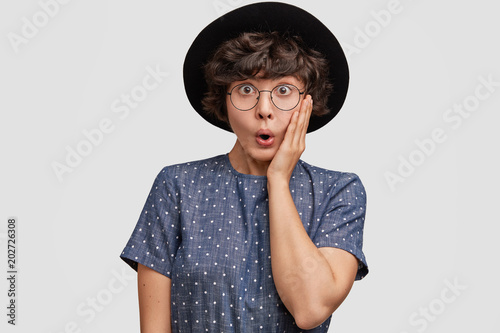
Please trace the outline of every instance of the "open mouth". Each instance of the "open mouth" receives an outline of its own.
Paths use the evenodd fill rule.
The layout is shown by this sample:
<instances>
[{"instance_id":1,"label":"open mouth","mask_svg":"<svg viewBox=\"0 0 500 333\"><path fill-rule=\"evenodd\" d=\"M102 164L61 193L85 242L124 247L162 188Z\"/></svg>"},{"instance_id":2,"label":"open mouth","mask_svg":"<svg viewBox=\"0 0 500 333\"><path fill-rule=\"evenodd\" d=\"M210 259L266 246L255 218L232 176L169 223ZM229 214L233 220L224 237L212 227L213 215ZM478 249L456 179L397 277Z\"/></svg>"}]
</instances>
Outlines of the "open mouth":
<instances>
[{"instance_id":1,"label":"open mouth","mask_svg":"<svg viewBox=\"0 0 500 333\"><path fill-rule=\"evenodd\" d=\"M271 131L267 129L261 129L257 134L256 138L259 145L265 147L269 147L273 145L274 141L274 137Z\"/></svg>"}]
</instances>

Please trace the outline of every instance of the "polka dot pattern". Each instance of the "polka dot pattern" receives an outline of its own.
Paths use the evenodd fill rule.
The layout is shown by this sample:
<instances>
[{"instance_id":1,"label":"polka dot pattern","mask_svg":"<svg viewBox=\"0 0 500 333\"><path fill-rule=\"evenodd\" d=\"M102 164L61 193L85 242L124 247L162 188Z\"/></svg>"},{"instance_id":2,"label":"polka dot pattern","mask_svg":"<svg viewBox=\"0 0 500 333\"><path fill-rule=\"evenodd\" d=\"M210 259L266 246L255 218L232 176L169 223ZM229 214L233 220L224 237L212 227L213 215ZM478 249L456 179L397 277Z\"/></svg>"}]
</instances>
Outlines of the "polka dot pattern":
<instances>
[{"instance_id":1,"label":"polka dot pattern","mask_svg":"<svg viewBox=\"0 0 500 333\"><path fill-rule=\"evenodd\" d=\"M166 167L157 176L135 229L121 255L122 259L137 271L137 262L149 267L172 279L172 329L176 332L301 332L278 296L272 277L270 250L267 183L266 177L241 174L231 167L227 154L208 159ZM362 244L366 197L362 183L355 174L331 171L314 167L300 160L293 173L290 183L291 193L306 230L317 247L338 247L358 257L359 264L357 279L363 278L369 272L362 250ZM330 317L323 324L308 332L328 332Z\"/></svg>"}]
</instances>

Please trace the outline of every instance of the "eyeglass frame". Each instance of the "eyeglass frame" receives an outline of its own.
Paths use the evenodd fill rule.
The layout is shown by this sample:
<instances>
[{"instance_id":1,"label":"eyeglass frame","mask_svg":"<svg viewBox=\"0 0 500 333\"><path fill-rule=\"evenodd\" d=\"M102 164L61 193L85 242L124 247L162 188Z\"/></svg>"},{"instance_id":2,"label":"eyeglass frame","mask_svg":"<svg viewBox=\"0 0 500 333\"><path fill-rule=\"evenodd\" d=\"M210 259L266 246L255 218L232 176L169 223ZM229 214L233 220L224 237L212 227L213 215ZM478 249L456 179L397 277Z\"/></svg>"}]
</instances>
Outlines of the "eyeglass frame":
<instances>
[{"instance_id":1,"label":"eyeglass frame","mask_svg":"<svg viewBox=\"0 0 500 333\"><path fill-rule=\"evenodd\" d=\"M236 85L228 92L226 92L230 97L231 104L237 109L244 112L252 109L256 107L260 99L260 93L263 92L269 92L270 94L271 101L274 106L280 110L285 111L290 111L297 107L299 105L300 101L300 96L302 96L305 92L305 90L301 92L299 88L296 86L292 84L279 84L276 86L271 90L260 90L252 84L250 83L242 83L237 85ZM248 109L241 109L235 106L232 100L232 95L233 91L236 87L245 86L243 85L248 85L254 87L258 94L255 105ZM277 106L274 102L272 92L277 88L281 86L290 86L296 88L299 93L299 97L297 102L296 105L289 109L283 109Z\"/></svg>"}]
</instances>

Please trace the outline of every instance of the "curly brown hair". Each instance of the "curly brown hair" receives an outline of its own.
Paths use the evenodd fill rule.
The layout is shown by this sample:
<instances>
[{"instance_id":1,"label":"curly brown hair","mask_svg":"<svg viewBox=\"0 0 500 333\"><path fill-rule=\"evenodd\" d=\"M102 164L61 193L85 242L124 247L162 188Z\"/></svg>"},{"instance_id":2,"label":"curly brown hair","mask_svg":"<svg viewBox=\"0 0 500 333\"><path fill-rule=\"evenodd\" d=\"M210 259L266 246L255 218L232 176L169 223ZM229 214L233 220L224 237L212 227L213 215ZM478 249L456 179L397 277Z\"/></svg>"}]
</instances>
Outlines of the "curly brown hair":
<instances>
[{"instance_id":1,"label":"curly brown hair","mask_svg":"<svg viewBox=\"0 0 500 333\"><path fill-rule=\"evenodd\" d=\"M333 87L328 78L329 70L328 62L322 54L306 46L299 36L283 35L277 32L248 32L242 34L238 37L224 42L218 47L210 61L204 65L205 77L208 89L202 101L203 107L208 113L229 124L227 116L226 102L227 88L231 83L254 77L259 73L259 78L268 79L276 79L286 76L293 76L305 84L305 92L311 95L314 101L312 115L320 116L328 113L327 101Z\"/></svg>"}]
</instances>

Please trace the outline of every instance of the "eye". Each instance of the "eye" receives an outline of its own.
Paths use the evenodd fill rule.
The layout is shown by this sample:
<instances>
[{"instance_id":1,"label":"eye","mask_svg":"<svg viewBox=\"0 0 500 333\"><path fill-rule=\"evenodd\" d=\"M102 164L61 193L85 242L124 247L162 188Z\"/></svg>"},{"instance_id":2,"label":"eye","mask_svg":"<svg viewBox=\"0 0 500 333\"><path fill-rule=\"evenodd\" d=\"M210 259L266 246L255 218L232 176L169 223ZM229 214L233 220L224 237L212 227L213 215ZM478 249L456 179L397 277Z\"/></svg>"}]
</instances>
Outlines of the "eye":
<instances>
[{"instance_id":1,"label":"eye","mask_svg":"<svg viewBox=\"0 0 500 333\"><path fill-rule=\"evenodd\" d=\"M240 86L239 87L237 90L240 95L246 96L255 94L256 90L252 85L246 84L244 84Z\"/></svg>"},{"instance_id":2,"label":"eye","mask_svg":"<svg viewBox=\"0 0 500 333\"><path fill-rule=\"evenodd\" d=\"M293 90L292 90L293 88L287 85L280 85L275 88L275 91L278 96L287 96L291 94L292 94Z\"/></svg>"}]
</instances>

